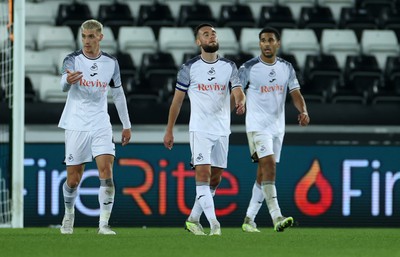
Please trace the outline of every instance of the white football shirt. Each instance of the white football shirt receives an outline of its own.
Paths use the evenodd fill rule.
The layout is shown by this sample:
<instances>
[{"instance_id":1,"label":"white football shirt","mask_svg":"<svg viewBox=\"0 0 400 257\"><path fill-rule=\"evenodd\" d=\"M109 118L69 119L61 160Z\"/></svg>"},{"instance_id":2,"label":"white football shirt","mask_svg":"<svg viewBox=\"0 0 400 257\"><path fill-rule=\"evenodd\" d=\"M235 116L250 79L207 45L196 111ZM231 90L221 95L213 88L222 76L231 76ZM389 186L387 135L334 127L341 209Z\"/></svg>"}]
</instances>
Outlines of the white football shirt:
<instances>
[{"instance_id":1,"label":"white football shirt","mask_svg":"<svg viewBox=\"0 0 400 257\"><path fill-rule=\"evenodd\" d=\"M124 128L131 128L127 108L126 101L121 84L120 72L117 60L112 56L102 52L100 56L94 59L89 58L83 54L82 49L70 54L64 59L62 71L61 86L64 88L69 87L67 100L59 122L58 126L64 129L83 131L90 131L111 126L110 118L108 112L108 108L107 95L110 87L113 87L113 96L115 104L118 110L118 113ZM83 75L80 81L72 85L65 86L67 74L66 70L75 71L81 71Z\"/></svg>"},{"instance_id":2,"label":"white football shirt","mask_svg":"<svg viewBox=\"0 0 400 257\"><path fill-rule=\"evenodd\" d=\"M246 131L249 132L273 130L278 133L284 133L285 125L285 104L287 93L300 88L295 71L290 63L277 56L275 64L269 64L264 62L258 57L254 57L242 65L239 69L239 76L246 93Z\"/></svg>"},{"instance_id":3,"label":"white football shirt","mask_svg":"<svg viewBox=\"0 0 400 257\"><path fill-rule=\"evenodd\" d=\"M190 100L190 106L191 110L189 126L189 131L197 131L204 132L216 135L228 135L231 133L230 128L231 117L230 102L230 90L241 86L238 75L238 70L235 63L225 58L219 58L214 62L210 63L205 61L199 55L190 60L182 65L177 75L177 80L176 89L187 92Z\"/></svg>"}]
</instances>

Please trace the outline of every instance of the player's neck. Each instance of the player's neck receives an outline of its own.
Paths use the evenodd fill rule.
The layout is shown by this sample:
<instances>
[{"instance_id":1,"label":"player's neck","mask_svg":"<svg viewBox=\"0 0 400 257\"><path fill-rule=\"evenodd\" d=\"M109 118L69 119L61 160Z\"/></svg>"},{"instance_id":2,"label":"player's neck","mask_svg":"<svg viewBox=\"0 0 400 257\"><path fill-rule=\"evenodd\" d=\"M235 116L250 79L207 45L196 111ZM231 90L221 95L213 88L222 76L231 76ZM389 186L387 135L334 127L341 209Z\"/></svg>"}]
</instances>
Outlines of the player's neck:
<instances>
[{"instance_id":1,"label":"player's neck","mask_svg":"<svg viewBox=\"0 0 400 257\"><path fill-rule=\"evenodd\" d=\"M215 62L213 61L217 60L218 55L217 52L209 53L202 51L201 55L202 59L208 62Z\"/></svg>"},{"instance_id":2,"label":"player's neck","mask_svg":"<svg viewBox=\"0 0 400 257\"><path fill-rule=\"evenodd\" d=\"M269 64L274 64L276 61L276 57L275 55L271 57L269 57L269 58L263 55L260 56L262 61Z\"/></svg>"},{"instance_id":3,"label":"player's neck","mask_svg":"<svg viewBox=\"0 0 400 257\"><path fill-rule=\"evenodd\" d=\"M100 53L100 49L95 49L97 50L88 52L84 50L83 51L84 55L90 58L94 59L98 57L99 57Z\"/></svg>"}]
</instances>

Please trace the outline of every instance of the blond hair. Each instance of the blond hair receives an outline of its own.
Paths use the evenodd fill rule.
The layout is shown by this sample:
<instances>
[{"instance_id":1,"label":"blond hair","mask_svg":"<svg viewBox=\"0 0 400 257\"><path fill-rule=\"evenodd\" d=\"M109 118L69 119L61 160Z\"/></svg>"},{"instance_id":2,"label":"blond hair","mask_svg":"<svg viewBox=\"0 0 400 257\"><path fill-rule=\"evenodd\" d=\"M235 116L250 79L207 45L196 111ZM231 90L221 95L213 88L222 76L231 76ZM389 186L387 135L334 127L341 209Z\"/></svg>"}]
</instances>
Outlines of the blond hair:
<instances>
[{"instance_id":1,"label":"blond hair","mask_svg":"<svg viewBox=\"0 0 400 257\"><path fill-rule=\"evenodd\" d=\"M90 20L88 20L82 23L81 28L81 30L96 30L96 32L103 33L103 26L99 21L92 19Z\"/></svg>"}]
</instances>

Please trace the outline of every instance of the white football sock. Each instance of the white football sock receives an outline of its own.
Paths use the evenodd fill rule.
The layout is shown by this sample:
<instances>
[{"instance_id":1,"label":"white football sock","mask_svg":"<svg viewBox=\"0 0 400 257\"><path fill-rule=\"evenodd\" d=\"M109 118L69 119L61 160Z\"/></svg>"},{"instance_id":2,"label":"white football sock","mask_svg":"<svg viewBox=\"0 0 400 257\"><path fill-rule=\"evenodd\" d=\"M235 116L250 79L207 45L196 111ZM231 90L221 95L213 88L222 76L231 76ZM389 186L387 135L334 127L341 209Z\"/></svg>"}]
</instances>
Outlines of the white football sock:
<instances>
[{"instance_id":1,"label":"white football sock","mask_svg":"<svg viewBox=\"0 0 400 257\"><path fill-rule=\"evenodd\" d=\"M98 198L100 206L100 211L99 226L104 226L108 225L109 218L110 218L114 202L115 192L115 190L112 178L108 179L100 179L100 185Z\"/></svg>"},{"instance_id":2,"label":"white football sock","mask_svg":"<svg viewBox=\"0 0 400 257\"><path fill-rule=\"evenodd\" d=\"M216 218L214 203L212 195L210 190L209 185L198 185L198 183L196 183L196 196L197 200L202 208L205 215L210 224L217 219Z\"/></svg>"},{"instance_id":3,"label":"white football sock","mask_svg":"<svg viewBox=\"0 0 400 257\"><path fill-rule=\"evenodd\" d=\"M274 181L262 181L261 186L269 212L273 221L278 217L282 216L278 202L277 198L277 194L276 190L275 183Z\"/></svg>"},{"instance_id":4,"label":"white football sock","mask_svg":"<svg viewBox=\"0 0 400 257\"><path fill-rule=\"evenodd\" d=\"M263 192L261 188L261 185L256 182L258 181L256 181L253 186L252 192L252 196L250 200L249 205L247 209L246 216L250 218L253 222L255 219L255 218L259 211L261 207L264 200L264 196Z\"/></svg>"},{"instance_id":5,"label":"white football sock","mask_svg":"<svg viewBox=\"0 0 400 257\"><path fill-rule=\"evenodd\" d=\"M200 220L200 218L203 212L203 210L200 204L197 199L197 197L195 197L195 202L192 209L190 214L188 218L188 221L193 222L199 222ZM217 188L214 188L210 187L210 190L213 197L214 197L216 189Z\"/></svg>"},{"instance_id":6,"label":"white football sock","mask_svg":"<svg viewBox=\"0 0 400 257\"><path fill-rule=\"evenodd\" d=\"M77 195L77 187L75 188L70 188L67 184L67 182L66 181L63 185L63 192L65 209L65 213L68 214L74 214L74 208L75 202Z\"/></svg>"}]
</instances>

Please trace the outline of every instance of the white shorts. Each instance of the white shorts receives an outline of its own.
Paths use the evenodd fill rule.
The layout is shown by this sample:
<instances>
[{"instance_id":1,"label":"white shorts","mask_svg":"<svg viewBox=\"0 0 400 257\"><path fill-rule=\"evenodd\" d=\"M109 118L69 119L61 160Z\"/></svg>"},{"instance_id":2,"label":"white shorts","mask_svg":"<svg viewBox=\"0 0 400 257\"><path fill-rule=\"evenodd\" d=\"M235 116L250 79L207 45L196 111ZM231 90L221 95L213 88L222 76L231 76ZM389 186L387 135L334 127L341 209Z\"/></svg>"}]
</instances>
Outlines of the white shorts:
<instances>
[{"instance_id":1,"label":"white shorts","mask_svg":"<svg viewBox=\"0 0 400 257\"><path fill-rule=\"evenodd\" d=\"M110 127L108 128L104 128L92 131L81 131L65 130L65 161L66 165L77 165L85 163L90 162L97 156L100 155L107 154L115 156L115 144L114 144L112 128Z\"/></svg>"},{"instance_id":2,"label":"white shorts","mask_svg":"<svg viewBox=\"0 0 400 257\"><path fill-rule=\"evenodd\" d=\"M190 146L192 155L191 159L191 163L193 166L206 164L210 164L212 167L225 168L227 167L227 163L229 140L229 135L225 136L217 135L201 132L190 132Z\"/></svg>"},{"instance_id":3,"label":"white shorts","mask_svg":"<svg viewBox=\"0 0 400 257\"><path fill-rule=\"evenodd\" d=\"M248 132L247 135L250 153L252 159L255 163L260 158L271 155L275 155L275 161L278 162L280 161L280 158L283 141L284 133L276 135L269 134L268 132ZM259 158L254 158L256 153Z\"/></svg>"}]
</instances>

